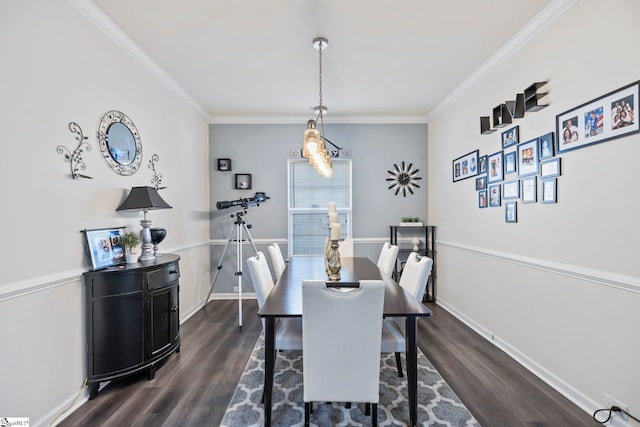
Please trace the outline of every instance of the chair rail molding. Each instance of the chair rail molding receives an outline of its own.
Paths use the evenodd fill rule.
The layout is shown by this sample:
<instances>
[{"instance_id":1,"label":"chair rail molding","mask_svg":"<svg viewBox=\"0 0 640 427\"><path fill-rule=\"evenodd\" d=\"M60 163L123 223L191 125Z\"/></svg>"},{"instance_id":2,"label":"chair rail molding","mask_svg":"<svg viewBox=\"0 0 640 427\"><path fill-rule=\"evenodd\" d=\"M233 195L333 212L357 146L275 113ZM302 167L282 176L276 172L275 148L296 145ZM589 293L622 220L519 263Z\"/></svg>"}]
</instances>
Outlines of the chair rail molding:
<instances>
[{"instance_id":1,"label":"chair rail molding","mask_svg":"<svg viewBox=\"0 0 640 427\"><path fill-rule=\"evenodd\" d=\"M460 243L437 240L437 244L472 253L477 255L515 264L573 278L619 289L635 293L640 293L640 278L593 269L536 258L530 257L468 245Z\"/></svg>"}]
</instances>

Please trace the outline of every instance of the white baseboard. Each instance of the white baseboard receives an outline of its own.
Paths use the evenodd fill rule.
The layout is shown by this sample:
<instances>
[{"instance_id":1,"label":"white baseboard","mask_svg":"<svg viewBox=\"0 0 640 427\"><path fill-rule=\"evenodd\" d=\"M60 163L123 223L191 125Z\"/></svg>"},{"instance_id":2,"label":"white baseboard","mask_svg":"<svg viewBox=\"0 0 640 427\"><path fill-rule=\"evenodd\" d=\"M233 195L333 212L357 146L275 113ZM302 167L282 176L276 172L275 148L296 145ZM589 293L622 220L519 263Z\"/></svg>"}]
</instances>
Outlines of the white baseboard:
<instances>
[{"instance_id":1,"label":"white baseboard","mask_svg":"<svg viewBox=\"0 0 640 427\"><path fill-rule=\"evenodd\" d=\"M473 320L465 315L442 299L438 297L437 304L475 331L488 341L503 351L520 364L536 376L553 388L590 415L597 409L601 408L601 406L553 374L523 353Z\"/></svg>"}]
</instances>

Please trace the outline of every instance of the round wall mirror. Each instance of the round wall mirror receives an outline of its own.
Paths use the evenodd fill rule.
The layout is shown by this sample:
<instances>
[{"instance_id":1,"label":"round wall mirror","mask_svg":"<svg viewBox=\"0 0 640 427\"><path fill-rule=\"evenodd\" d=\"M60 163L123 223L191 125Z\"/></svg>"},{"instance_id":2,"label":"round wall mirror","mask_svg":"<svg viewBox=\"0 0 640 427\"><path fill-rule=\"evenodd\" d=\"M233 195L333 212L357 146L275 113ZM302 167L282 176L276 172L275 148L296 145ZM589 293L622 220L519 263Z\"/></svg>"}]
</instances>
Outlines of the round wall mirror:
<instances>
[{"instance_id":1,"label":"round wall mirror","mask_svg":"<svg viewBox=\"0 0 640 427\"><path fill-rule=\"evenodd\" d=\"M142 149L141 140L137 129L131 119L123 113L118 111L112 110L104 114L100 122L98 129L98 138L103 157L109 166L116 172L121 175L131 175L138 170L142 161Z\"/></svg>"}]
</instances>

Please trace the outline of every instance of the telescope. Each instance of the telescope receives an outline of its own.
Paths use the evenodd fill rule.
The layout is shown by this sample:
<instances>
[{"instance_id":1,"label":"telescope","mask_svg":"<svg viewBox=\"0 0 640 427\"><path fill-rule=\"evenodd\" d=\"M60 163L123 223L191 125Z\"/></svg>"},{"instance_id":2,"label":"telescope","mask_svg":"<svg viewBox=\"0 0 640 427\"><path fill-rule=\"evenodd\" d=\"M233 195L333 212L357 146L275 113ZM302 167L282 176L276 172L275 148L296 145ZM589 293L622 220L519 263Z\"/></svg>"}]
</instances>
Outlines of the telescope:
<instances>
[{"instance_id":1,"label":"telescope","mask_svg":"<svg viewBox=\"0 0 640 427\"><path fill-rule=\"evenodd\" d=\"M263 202L271 198L263 192L256 192L253 198L243 198L232 201L220 201L216 203L217 210L221 210L236 206L240 206L245 209L249 207L249 205L255 204L259 206L259 203Z\"/></svg>"}]
</instances>

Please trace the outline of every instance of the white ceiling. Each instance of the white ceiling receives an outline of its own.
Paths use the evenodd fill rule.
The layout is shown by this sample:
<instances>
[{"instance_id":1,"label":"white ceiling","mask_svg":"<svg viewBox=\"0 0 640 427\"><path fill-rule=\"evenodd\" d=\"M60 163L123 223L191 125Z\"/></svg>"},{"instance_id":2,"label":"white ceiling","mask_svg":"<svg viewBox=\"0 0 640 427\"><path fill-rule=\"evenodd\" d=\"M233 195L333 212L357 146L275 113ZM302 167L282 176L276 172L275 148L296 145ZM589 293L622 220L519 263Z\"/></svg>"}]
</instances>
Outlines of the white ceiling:
<instances>
[{"instance_id":1,"label":"white ceiling","mask_svg":"<svg viewBox=\"0 0 640 427\"><path fill-rule=\"evenodd\" d=\"M215 122L296 121L314 117L311 108L319 102L319 55L311 41L318 36L326 36L330 45L323 52L323 103L330 109L325 121L426 121L427 116L488 69L506 57L560 13L575 0L314 0L240 0L234 1L212 0L92 0L69 0L74 4L96 5L104 27L110 27L112 35L124 32L142 51L148 62L168 75L168 80Z\"/></svg>"}]
</instances>

